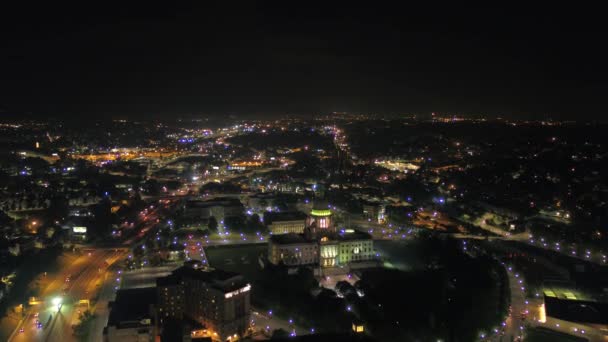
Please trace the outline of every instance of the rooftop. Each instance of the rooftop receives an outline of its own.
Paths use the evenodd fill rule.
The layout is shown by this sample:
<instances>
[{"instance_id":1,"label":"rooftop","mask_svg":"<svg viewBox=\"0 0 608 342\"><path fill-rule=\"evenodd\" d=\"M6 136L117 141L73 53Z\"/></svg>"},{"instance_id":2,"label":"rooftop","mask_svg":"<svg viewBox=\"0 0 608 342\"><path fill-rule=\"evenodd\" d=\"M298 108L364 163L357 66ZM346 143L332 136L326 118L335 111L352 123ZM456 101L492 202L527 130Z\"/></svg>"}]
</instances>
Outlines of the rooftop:
<instances>
[{"instance_id":1,"label":"rooftop","mask_svg":"<svg viewBox=\"0 0 608 342\"><path fill-rule=\"evenodd\" d=\"M174 274L171 274L164 277L156 278L156 286L175 286L179 284L181 280L182 279L178 276Z\"/></svg>"},{"instance_id":2,"label":"rooftop","mask_svg":"<svg viewBox=\"0 0 608 342\"><path fill-rule=\"evenodd\" d=\"M146 324L141 324L142 320L151 319L150 305L156 304L157 293L155 287L147 287L149 288L126 289L118 290L115 299L111 304L111 309L107 326L125 327L142 325Z\"/></svg>"},{"instance_id":3,"label":"rooftop","mask_svg":"<svg viewBox=\"0 0 608 342\"><path fill-rule=\"evenodd\" d=\"M304 234L287 233L289 234L283 234L273 235L269 238L272 243L288 245L289 244L298 244L318 242L315 240L308 240ZM330 234L328 237L328 241L324 242L327 244L335 243L341 241L372 240L372 236L367 233L354 230L342 234Z\"/></svg>"},{"instance_id":4,"label":"rooftop","mask_svg":"<svg viewBox=\"0 0 608 342\"><path fill-rule=\"evenodd\" d=\"M330 216L332 213L330 209L312 209L310 214L313 216L321 217L326 216Z\"/></svg>"},{"instance_id":5,"label":"rooftop","mask_svg":"<svg viewBox=\"0 0 608 342\"><path fill-rule=\"evenodd\" d=\"M336 235L335 239L341 241L363 240L371 240L372 236L368 233L355 230L343 233L341 233Z\"/></svg>"},{"instance_id":6,"label":"rooftop","mask_svg":"<svg viewBox=\"0 0 608 342\"><path fill-rule=\"evenodd\" d=\"M272 243L283 244L298 244L310 242L301 234L289 233L288 234L272 235L270 239Z\"/></svg>"},{"instance_id":7,"label":"rooftop","mask_svg":"<svg viewBox=\"0 0 608 342\"><path fill-rule=\"evenodd\" d=\"M264 212L264 219L267 224L271 224L272 222L283 221L306 220L307 215L299 211L293 211L289 212Z\"/></svg>"},{"instance_id":8,"label":"rooftop","mask_svg":"<svg viewBox=\"0 0 608 342\"><path fill-rule=\"evenodd\" d=\"M564 299L545 295L545 308L547 315L560 319L573 322L608 325L608 303L573 299Z\"/></svg>"},{"instance_id":9,"label":"rooftop","mask_svg":"<svg viewBox=\"0 0 608 342\"><path fill-rule=\"evenodd\" d=\"M578 300L593 301L592 296L581 288L577 288L574 283L570 282L561 282L549 280L544 282L542 291L545 296L555 298L561 299Z\"/></svg>"},{"instance_id":10,"label":"rooftop","mask_svg":"<svg viewBox=\"0 0 608 342\"><path fill-rule=\"evenodd\" d=\"M183 266L171 272L172 274L164 278L175 277L178 279L188 278L208 283L212 287L222 291L232 291L236 289L241 288L247 285L246 281L240 273L226 271L218 269L206 268L200 268L196 269L188 266ZM171 284L172 279L165 280L160 280L161 282L166 281Z\"/></svg>"}]
</instances>

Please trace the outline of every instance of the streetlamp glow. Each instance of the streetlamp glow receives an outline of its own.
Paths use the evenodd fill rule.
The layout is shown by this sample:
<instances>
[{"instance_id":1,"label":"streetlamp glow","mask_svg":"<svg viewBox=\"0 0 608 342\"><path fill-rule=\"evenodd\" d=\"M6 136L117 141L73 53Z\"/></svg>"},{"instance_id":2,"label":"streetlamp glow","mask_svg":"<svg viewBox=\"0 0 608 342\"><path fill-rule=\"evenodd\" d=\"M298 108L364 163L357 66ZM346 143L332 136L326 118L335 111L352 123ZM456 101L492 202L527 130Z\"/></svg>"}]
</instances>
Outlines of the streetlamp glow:
<instances>
[{"instance_id":1,"label":"streetlamp glow","mask_svg":"<svg viewBox=\"0 0 608 342\"><path fill-rule=\"evenodd\" d=\"M62 303L62 298L60 297L56 297L52 299L52 305L57 309L55 310L60 311Z\"/></svg>"}]
</instances>

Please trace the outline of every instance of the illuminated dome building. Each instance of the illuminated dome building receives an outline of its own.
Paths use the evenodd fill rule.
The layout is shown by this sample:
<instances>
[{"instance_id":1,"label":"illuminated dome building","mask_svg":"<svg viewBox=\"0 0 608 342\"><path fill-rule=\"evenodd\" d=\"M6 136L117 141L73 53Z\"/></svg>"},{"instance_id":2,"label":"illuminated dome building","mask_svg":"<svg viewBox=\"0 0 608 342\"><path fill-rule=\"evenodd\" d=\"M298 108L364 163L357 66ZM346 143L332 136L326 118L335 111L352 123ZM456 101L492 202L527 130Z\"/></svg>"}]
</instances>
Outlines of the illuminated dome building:
<instances>
[{"instance_id":1,"label":"illuminated dome building","mask_svg":"<svg viewBox=\"0 0 608 342\"><path fill-rule=\"evenodd\" d=\"M366 262L373 261L375 257L372 238L369 234L351 229L343 229L338 233L333 218L333 214L327 202L323 200L316 200L311 211L306 220L306 226L303 234L296 234L292 233L276 235L272 235L269 241L268 257L270 262L276 265L281 263L290 267L305 265L309 265L323 269L357 265L362 265Z\"/></svg>"},{"instance_id":2,"label":"illuminated dome building","mask_svg":"<svg viewBox=\"0 0 608 342\"><path fill-rule=\"evenodd\" d=\"M332 213L327 202L323 200L318 200L314 202L313 207L306 221L306 234L309 239L327 239L331 237L331 235L335 234L336 230L332 220Z\"/></svg>"}]
</instances>

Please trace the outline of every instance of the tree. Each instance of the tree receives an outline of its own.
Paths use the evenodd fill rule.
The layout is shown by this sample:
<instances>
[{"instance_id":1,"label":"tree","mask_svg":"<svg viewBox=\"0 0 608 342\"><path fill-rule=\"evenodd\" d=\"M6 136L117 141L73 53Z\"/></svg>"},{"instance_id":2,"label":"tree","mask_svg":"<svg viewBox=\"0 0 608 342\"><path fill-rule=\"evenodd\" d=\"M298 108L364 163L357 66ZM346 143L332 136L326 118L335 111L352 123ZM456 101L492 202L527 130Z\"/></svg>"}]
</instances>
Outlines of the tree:
<instances>
[{"instance_id":1,"label":"tree","mask_svg":"<svg viewBox=\"0 0 608 342\"><path fill-rule=\"evenodd\" d=\"M51 199L47 212L49 216L49 219L54 220L61 219L67 216L68 212L68 202L64 196L56 196Z\"/></svg>"},{"instance_id":2,"label":"tree","mask_svg":"<svg viewBox=\"0 0 608 342\"><path fill-rule=\"evenodd\" d=\"M151 179L149 180L148 180L144 183L143 188L145 193L151 196L156 196L160 194L161 187L157 180Z\"/></svg>"},{"instance_id":3,"label":"tree","mask_svg":"<svg viewBox=\"0 0 608 342\"><path fill-rule=\"evenodd\" d=\"M93 211L95 218L93 225L93 233L99 237L105 237L109 235L110 229L112 224L115 223L115 215L111 211L111 202L108 198L104 198L101 202L94 206Z\"/></svg>"},{"instance_id":4,"label":"tree","mask_svg":"<svg viewBox=\"0 0 608 342\"><path fill-rule=\"evenodd\" d=\"M0 226L5 226L11 224L13 221L14 220L5 213L5 212L0 210Z\"/></svg>"},{"instance_id":5,"label":"tree","mask_svg":"<svg viewBox=\"0 0 608 342\"><path fill-rule=\"evenodd\" d=\"M247 228L246 225L245 218L242 216L233 216L229 217L224 218L224 226L227 230L231 230L242 231L243 228Z\"/></svg>"},{"instance_id":6,"label":"tree","mask_svg":"<svg viewBox=\"0 0 608 342\"><path fill-rule=\"evenodd\" d=\"M289 337L289 333L286 330L282 329L275 329L272 334L271 339L284 339Z\"/></svg>"},{"instance_id":7,"label":"tree","mask_svg":"<svg viewBox=\"0 0 608 342\"><path fill-rule=\"evenodd\" d=\"M241 224L239 228L242 227L244 232L250 233L261 232L265 231L266 229L265 225L261 222L260 217L258 214L254 214L249 217Z\"/></svg>"},{"instance_id":8,"label":"tree","mask_svg":"<svg viewBox=\"0 0 608 342\"><path fill-rule=\"evenodd\" d=\"M268 207L268 201L265 199L261 199L259 202L259 206L263 209L265 210L266 207Z\"/></svg>"},{"instance_id":9,"label":"tree","mask_svg":"<svg viewBox=\"0 0 608 342\"><path fill-rule=\"evenodd\" d=\"M80 319L80 323L76 325L73 326L74 335L78 337L83 338L87 336L91 323L95 317L95 315L89 310L87 310L82 313L81 313L79 317Z\"/></svg>"},{"instance_id":10,"label":"tree","mask_svg":"<svg viewBox=\"0 0 608 342\"><path fill-rule=\"evenodd\" d=\"M303 293L308 293L312 289L318 287L319 284L314 275L314 272L310 268L304 267L300 267L296 276L295 277L295 281L294 283L298 285L298 289Z\"/></svg>"},{"instance_id":11,"label":"tree","mask_svg":"<svg viewBox=\"0 0 608 342\"><path fill-rule=\"evenodd\" d=\"M163 261L160 254L158 253L153 253L150 258L150 262L151 266L159 266L161 265Z\"/></svg>"},{"instance_id":12,"label":"tree","mask_svg":"<svg viewBox=\"0 0 608 342\"><path fill-rule=\"evenodd\" d=\"M143 247L143 245L139 245L133 248L133 253L134 257L138 259L142 257L143 257L145 250Z\"/></svg>"}]
</instances>

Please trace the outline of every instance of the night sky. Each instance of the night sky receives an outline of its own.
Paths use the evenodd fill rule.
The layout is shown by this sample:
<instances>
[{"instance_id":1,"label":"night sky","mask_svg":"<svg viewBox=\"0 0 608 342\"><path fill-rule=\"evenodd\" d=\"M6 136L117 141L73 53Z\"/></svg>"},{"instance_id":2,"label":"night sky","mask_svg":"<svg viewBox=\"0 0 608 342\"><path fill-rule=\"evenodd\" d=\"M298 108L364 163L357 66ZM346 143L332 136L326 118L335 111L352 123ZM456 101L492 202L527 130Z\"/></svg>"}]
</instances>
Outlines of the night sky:
<instances>
[{"instance_id":1,"label":"night sky","mask_svg":"<svg viewBox=\"0 0 608 342\"><path fill-rule=\"evenodd\" d=\"M61 6L49 1L44 7L30 3L0 9L0 109L4 117L26 114L35 117L172 117L176 115L258 115L290 113L308 115L337 111L387 113L418 113L441 112L481 114L519 118L543 118L604 119L608 91L607 42L601 10L547 7L493 8L444 7L438 2L429 7L395 6L369 1L359 6L354 2L251 2L212 5L157 7L128 5L124 2L114 7L102 2L94 9L88 4Z\"/></svg>"}]
</instances>

